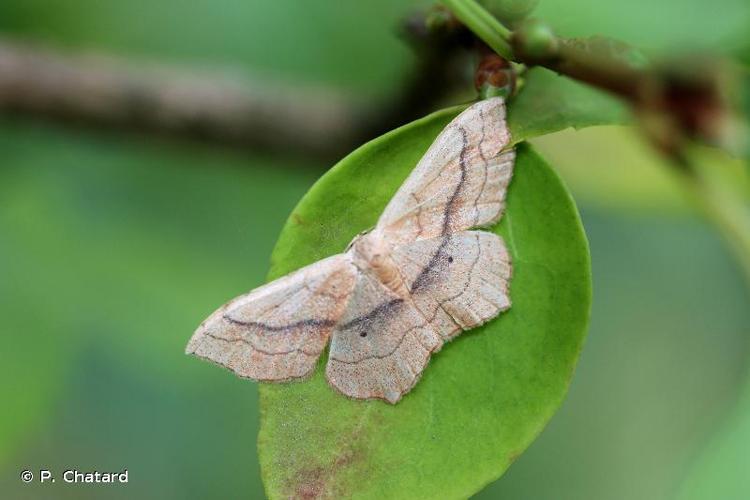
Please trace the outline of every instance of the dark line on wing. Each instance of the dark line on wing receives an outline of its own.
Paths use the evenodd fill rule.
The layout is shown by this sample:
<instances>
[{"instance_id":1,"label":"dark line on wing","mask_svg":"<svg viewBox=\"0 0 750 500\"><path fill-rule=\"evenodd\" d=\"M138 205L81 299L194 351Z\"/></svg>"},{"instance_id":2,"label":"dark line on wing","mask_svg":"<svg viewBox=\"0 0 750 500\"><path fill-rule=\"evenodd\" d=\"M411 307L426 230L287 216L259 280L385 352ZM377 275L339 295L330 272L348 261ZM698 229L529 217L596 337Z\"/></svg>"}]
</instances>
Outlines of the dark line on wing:
<instances>
[{"instance_id":1,"label":"dark line on wing","mask_svg":"<svg viewBox=\"0 0 750 500\"><path fill-rule=\"evenodd\" d=\"M340 330L346 330L355 327L364 322L369 321L380 315L384 314L389 311L395 306L404 302L404 300L400 298L396 298L379 305L366 314L353 319L342 325L341 324Z\"/></svg>"},{"instance_id":2,"label":"dark line on wing","mask_svg":"<svg viewBox=\"0 0 750 500\"><path fill-rule=\"evenodd\" d=\"M235 343L240 342L246 344L254 350L263 354L272 356L279 355L285 355L295 353L299 353L311 357L317 357L320 353L309 353L301 349L297 348L287 351L282 351L274 352L261 349L248 340L240 337L232 339L217 336L208 332L204 332L205 335L210 338L228 343Z\"/></svg>"},{"instance_id":3,"label":"dark line on wing","mask_svg":"<svg viewBox=\"0 0 750 500\"><path fill-rule=\"evenodd\" d=\"M447 203L443 215L444 217L443 222L442 235L446 235L450 228L450 221L453 210L453 206L462 188L466 181L466 168L465 157L467 145L467 136L466 131L461 127L457 127L462 136L462 147L459 156L459 164L461 175L458 183ZM449 241L449 237L443 240L438 248L431 258L427 266L422 269L417 277L411 285L411 291L414 292L425 286L428 282L432 271L439 261L444 248Z\"/></svg>"},{"instance_id":4,"label":"dark line on wing","mask_svg":"<svg viewBox=\"0 0 750 500\"><path fill-rule=\"evenodd\" d=\"M443 250L451 238L448 236L443 238L438 248L431 258L427 265L423 268L413 282L409 290L414 293L428 284L435 266L439 263Z\"/></svg>"},{"instance_id":5,"label":"dark line on wing","mask_svg":"<svg viewBox=\"0 0 750 500\"><path fill-rule=\"evenodd\" d=\"M233 324L249 327L259 328L271 332L282 332L294 330L301 327L331 327L337 323L332 320L308 319L302 320L285 325L277 326L270 325L266 323L251 321L243 321L234 319L227 315L222 316L227 321Z\"/></svg>"},{"instance_id":6,"label":"dark line on wing","mask_svg":"<svg viewBox=\"0 0 750 500\"><path fill-rule=\"evenodd\" d=\"M482 248L479 239L479 235L476 236L477 248L477 255L469 268L469 275L468 279L460 292L437 302L437 306L428 320L426 321L431 325L437 316L439 310L443 309L443 310L459 329L463 330L463 327L457 323L455 318L451 316L449 312L445 310L443 306L447 303L458 298L466 293L473 281L477 263L482 259ZM498 311L496 314L499 314L500 308L498 305Z\"/></svg>"},{"instance_id":7,"label":"dark line on wing","mask_svg":"<svg viewBox=\"0 0 750 500\"><path fill-rule=\"evenodd\" d=\"M459 166L461 173L459 181L453 193L445 206L442 233L444 236L450 230L450 220L454 208L453 206L466 180L466 159L465 159L467 144L467 135L465 129L459 126L458 129L462 136L462 145L459 157Z\"/></svg>"},{"instance_id":8,"label":"dark line on wing","mask_svg":"<svg viewBox=\"0 0 750 500\"><path fill-rule=\"evenodd\" d=\"M329 359L345 364L358 364L364 361L374 359L384 359L390 357L400 348L408 334L419 328L431 326L426 322L414 326L406 330L400 339L392 350L384 354L375 354L363 357L359 359L350 361L339 359L341 358L332 357ZM433 352L426 348L417 338L417 340L421 347L427 351ZM435 333L440 336L436 331Z\"/></svg>"},{"instance_id":9,"label":"dark line on wing","mask_svg":"<svg viewBox=\"0 0 750 500\"><path fill-rule=\"evenodd\" d=\"M468 279L464 284L461 291L448 298L438 302L440 307L446 303L450 301L454 300L466 293L473 280L474 272L477 264L480 260L482 256L482 251L481 244L479 241L479 236L476 236L475 240L477 244L477 254L475 258L469 267ZM433 321L435 317L433 314Z\"/></svg>"},{"instance_id":10,"label":"dark line on wing","mask_svg":"<svg viewBox=\"0 0 750 500\"><path fill-rule=\"evenodd\" d=\"M484 114L481 108L479 108L480 121L481 125L481 135L477 146L480 157L482 160L484 168L483 167L484 176L479 193L474 203L475 214L473 226L478 225L479 213L478 205L486 186L488 175L488 162L484 154L482 147L485 137L485 129Z\"/></svg>"}]
</instances>

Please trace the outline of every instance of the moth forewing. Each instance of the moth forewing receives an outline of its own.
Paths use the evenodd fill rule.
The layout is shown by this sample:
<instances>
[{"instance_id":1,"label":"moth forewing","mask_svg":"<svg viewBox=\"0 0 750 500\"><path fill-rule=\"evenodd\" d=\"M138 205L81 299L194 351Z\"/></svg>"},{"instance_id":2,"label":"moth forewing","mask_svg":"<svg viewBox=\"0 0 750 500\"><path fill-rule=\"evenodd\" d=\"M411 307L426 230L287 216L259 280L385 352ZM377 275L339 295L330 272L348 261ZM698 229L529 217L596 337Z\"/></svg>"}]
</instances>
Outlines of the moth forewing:
<instances>
[{"instance_id":1,"label":"moth forewing","mask_svg":"<svg viewBox=\"0 0 750 500\"><path fill-rule=\"evenodd\" d=\"M318 358L324 349L333 329L344 310L357 273L348 256L337 255L315 263L236 298L221 307L198 327L187 347L187 352L226 367L239 376L264 381L286 381L307 377L314 369Z\"/></svg>"}]
</instances>

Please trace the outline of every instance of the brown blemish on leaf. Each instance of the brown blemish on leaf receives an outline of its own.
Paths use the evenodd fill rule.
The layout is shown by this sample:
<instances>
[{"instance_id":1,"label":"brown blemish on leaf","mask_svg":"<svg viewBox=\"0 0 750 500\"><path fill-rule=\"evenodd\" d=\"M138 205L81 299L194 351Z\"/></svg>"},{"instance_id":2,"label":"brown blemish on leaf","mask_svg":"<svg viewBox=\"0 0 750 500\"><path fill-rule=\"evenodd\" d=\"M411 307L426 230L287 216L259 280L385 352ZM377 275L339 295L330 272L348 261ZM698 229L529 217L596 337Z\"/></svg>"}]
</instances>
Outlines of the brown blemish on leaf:
<instances>
[{"instance_id":1,"label":"brown blemish on leaf","mask_svg":"<svg viewBox=\"0 0 750 500\"><path fill-rule=\"evenodd\" d=\"M302 225L304 224L304 220L297 212L293 212L291 215L291 219L294 224L298 225Z\"/></svg>"},{"instance_id":2,"label":"brown blemish on leaf","mask_svg":"<svg viewBox=\"0 0 750 500\"><path fill-rule=\"evenodd\" d=\"M312 499L342 498L351 496L338 480L347 469L364 462L364 454L361 448L354 449L357 443L353 442L350 446L342 451L328 468L320 465L304 469L290 475L285 490L291 492L286 496L290 498L311 500Z\"/></svg>"},{"instance_id":3,"label":"brown blemish on leaf","mask_svg":"<svg viewBox=\"0 0 750 500\"><path fill-rule=\"evenodd\" d=\"M293 498L310 499L320 498L320 495L323 489L324 483L323 479L326 471L321 467L316 467L311 469L302 471L295 477L299 481L298 483Z\"/></svg>"}]
</instances>

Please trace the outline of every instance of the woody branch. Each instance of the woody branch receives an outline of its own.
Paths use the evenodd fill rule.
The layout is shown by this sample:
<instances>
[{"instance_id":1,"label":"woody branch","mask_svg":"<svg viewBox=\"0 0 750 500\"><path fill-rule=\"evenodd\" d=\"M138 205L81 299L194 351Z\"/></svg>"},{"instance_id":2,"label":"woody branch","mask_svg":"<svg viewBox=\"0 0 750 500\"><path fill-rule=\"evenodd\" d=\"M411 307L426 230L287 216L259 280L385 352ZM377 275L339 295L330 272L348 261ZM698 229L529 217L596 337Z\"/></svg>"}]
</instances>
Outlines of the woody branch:
<instances>
[{"instance_id":1,"label":"woody branch","mask_svg":"<svg viewBox=\"0 0 750 500\"><path fill-rule=\"evenodd\" d=\"M296 82L258 81L241 74L210 70L201 71L150 64L137 64L110 56L94 55L73 55L24 43L0 39L0 113L32 117L80 125L156 133L250 149L265 149L287 154L312 156L325 160L337 158L365 140L422 115L451 88L450 62L455 56L449 51L441 55L430 47L418 47L420 58L416 68L405 80L400 91L389 102L368 104L362 99L327 88L310 86Z\"/></svg>"}]
</instances>

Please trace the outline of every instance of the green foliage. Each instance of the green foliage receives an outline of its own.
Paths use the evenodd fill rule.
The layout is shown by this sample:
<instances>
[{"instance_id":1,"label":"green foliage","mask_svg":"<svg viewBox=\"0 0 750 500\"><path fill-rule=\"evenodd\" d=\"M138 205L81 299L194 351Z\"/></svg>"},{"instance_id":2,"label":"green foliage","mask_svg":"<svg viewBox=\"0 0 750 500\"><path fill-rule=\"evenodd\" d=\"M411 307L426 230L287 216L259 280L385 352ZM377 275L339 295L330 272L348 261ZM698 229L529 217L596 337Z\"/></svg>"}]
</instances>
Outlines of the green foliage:
<instances>
[{"instance_id":1,"label":"green foliage","mask_svg":"<svg viewBox=\"0 0 750 500\"><path fill-rule=\"evenodd\" d=\"M499 476L538 434L559 405L568 385L585 333L590 303L589 251L574 204L557 176L530 146L521 143L505 215L496 230L507 243L513 259L514 273L511 285L512 309L478 330L463 334L436 354L415 389L394 407L380 401L352 401L327 386L323 373L324 359L312 379L303 383L261 386L262 421L259 442L260 459L267 493L271 498L324 494L335 496L432 498L437 497L466 497ZM358 232L373 226L385 205L438 133L459 110L453 109L438 112L387 134L350 154L317 182L291 214L274 252L271 279L324 257L341 251Z\"/></svg>"},{"instance_id":2,"label":"green foliage","mask_svg":"<svg viewBox=\"0 0 750 500\"><path fill-rule=\"evenodd\" d=\"M613 97L585 85L557 75L553 72L542 68L534 68L527 73L524 86L510 106L508 121L515 141L519 142L529 138L562 130L572 127L577 129L590 126L626 123L630 115L625 105Z\"/></svg>"}]
</instances>

